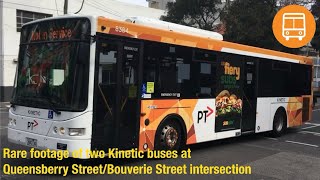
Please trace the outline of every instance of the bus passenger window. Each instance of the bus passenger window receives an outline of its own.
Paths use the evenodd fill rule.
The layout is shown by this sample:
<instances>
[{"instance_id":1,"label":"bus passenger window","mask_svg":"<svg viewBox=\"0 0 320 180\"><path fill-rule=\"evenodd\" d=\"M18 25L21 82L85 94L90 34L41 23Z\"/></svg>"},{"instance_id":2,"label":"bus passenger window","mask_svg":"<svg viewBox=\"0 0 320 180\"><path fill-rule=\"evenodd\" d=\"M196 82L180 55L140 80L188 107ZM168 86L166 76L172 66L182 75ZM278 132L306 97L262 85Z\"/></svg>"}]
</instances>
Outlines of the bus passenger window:
<instances>
[{"instance_id":1,"label":"bus passenger window","mask_svg":"<svg viewBox=\"0 0 320 180\"><path fill-rule=\"evenodd\" d=\"M190 78L192 52L191 48L176 46L166 45L154 43L150 43L145 45L145 52L143 72L143 83L154 82L154 93L152 94L152 98L161 98L161 93L174 94L179 94L179 98L190 98L191 94L192 84ZM172 98L177 98L177 96L169 96ZM169 98L168 96L164 96L163 98Z\"/></svg>"},{"instance_id":2,"label":"bus passenger window","mask_svg":"<svg viewBox=\"0 0 320 180\"><path fill-rule=\"evenodd\" d=\"M159 89L161 92L162 93L177 93L177 82L176 63L174 60L169 57L165 57L161 60L160 61L160 66L159 85Z\"/></svg>"},{"instance_id":3,"label":"bus passenger window","mask_svg":"<svg viewBox=\"0 0 320 180\"><path fill-rule=\"evenodd\" d=\"M156 80L156 71L155 73L156 66L156 62L155 58L151 57L148 57L146 61L145 59L144 66L143 71L144 69L143 80L145 82L155 82Z\"/></svg>"},{"instance_id":4,"label":"bus passenger window","mask_svg":"<svg viewBox=\"0 0 320 180\"><path fill-rule=\"evenodd\" d=\"M183 62L179 61L179 64L177 61L177 66L176 64L178 71L178 83L180 84L187 80L190 80L190 64L183 64Z\"/></svg>"},{"instance_id":5,"label":"bus passenger window","mask_svg":"<svg viewBox=\"0 0 320 180\"><path fill-rule=\"evenodd\" d=\"M212 52L201 50L196 50L194 54L194 58L192 66L192 79L194 83L194 88L195 97L200 98L213 98L215 93L217 84L216 75L216 54Z\"/></svg>"},{"instance_id":6,"label":"bus passenger window","mask_svg":"<svg viewBox=\"0 0 320 180\"><path fill-rule=\"evenodd\" d=\"M138 62L137 57L137 55L132 53L133 54L128 54L130 53L126 54L126 58L124 64L124 80L123 84L126 85L133 85L137 83L136 80L137 80L136 75L137 71L136 73L137 64L136 63Z\"/></svg>"},{"instance_id":7,"label":"bus passenger window","mask_svg":"<svg viewBox=\"0 0 320 180\"><path fill-rule=\"evenodd\" d=\"M100 52L99 71L98 80L99 78L99 84L111 85L116 83L116 75L115 70L116 72L117 51L117 46L112 44L102 44L102 49Z\"/></svg>"}]
</instances>

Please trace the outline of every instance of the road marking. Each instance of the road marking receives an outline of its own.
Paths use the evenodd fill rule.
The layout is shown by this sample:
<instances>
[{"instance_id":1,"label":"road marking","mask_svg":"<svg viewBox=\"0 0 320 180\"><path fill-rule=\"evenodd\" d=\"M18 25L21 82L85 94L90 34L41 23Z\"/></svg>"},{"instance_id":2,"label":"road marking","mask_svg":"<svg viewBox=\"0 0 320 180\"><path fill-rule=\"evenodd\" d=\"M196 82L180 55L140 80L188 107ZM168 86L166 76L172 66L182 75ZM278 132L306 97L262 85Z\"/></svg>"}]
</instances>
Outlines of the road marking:
<instances>
[{"instance_id":1,"label":"road marking","mask_svg":"<svg viewBox=\"0 0 320 180\"><path fill-rule=\"evenodd\" d=\"M319 126L310 126L308 127L301 128L302 130L314 128Z\"/></svg>"},{"instance_id":2,"label":"road marking","mask_svg":"<svg viewBox=\"0 0 320 180\"><path fill-rule=\"evenodd\" d=\"M314 147L318 148L319 146L311 144L303 143L302 142L290 141L286 140L285 142L290 143L302 145Z\"/></svg>"},{"instance_id":3,"label":"road marking","mask_svg":"<svg viewBox=\"0 0 320 180\"><path fill-rule=\"evenodd\" d=\"M2 178L11 177L14 175L1 175Z\"/></svg>"},{"instance_id":4,"label":"road marking","mask_svg":"<svg viewBox=\"0 0 320 180\"><path fill-rule=\"evenodd\" d=\"M14 178L18 176L20 177L18 178L24 177L27 175L23 175L11 174L13 175L9 174L11 175L2 175L1 174L0 179L3 178Z\"/></svg>"},{"instance_id":5,"label":"road marking","mask_svg":"<svg viewBox=\"0 0 320 180\"><path fill-rule=\"evenodd\" d=\"M320 124L318 123L312 123L306 122L305 124L309 125L320 126Z\"/></svg>"},{"instance_id":6,"label":"road marking","mask_svg":"<svg viewBox=\"0 0 320 180\"><path fill-rule=\"evenodd\" d=\"M265 139L274 140L274 141L278 141L278 139L276 138L265 137Z\"/></svg>"},{"instance_id":7,"label":"road marking","mask_svg":"<svg viewBox=\"0 0 320 180\"><path fill-rule=\"evenodd\" d=\"M309 131L301 131L298 133L305 134L312 134L318 136L320 136L320 133Z\"/></svg>"}]
</instances>

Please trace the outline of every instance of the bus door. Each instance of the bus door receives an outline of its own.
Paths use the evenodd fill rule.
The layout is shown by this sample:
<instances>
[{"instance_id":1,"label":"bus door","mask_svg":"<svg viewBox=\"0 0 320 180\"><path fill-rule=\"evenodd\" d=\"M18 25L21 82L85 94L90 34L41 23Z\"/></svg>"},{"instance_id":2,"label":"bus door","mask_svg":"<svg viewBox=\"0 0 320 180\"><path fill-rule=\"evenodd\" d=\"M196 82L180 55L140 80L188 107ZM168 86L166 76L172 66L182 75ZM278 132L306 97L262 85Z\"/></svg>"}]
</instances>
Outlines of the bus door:
<instances>
[{"instance_id":1,"label":"bus door","mask_svg":"<svg viewBox=\"0 0 320 180\"><path fill-rule=\"evenodd\" d=\"M256 62L252 60L245 60L244 71L243 93L242 123L242 127L241 125L242 132L251 132L255 130L256 116L256 106L257 102L256 87L257 89L256 78L257 76L256 71L257 69Z\"/></svg>"},{"instance_id":2,"label":"bus door","mask_svg":"<svg viewBox=\"0 0 320 180\"><path fill-rule=\"evenodd\" d=\"M138 43L123 41L116 39L106 39L98 38L97 44L95 80L94 107L93 133L92 138L92 147L95 149L105 149L110 147L127 148L135 147L137 143L139 111L140 110L139 91L138 85L141 84L139 77L142 77L139 73L140 62L140 50L142 46Z\"/></svg>"},{"instance_id":3,"label":"bus door","mask_svg":"<svg viewBox=\"0 0 320 180\"><path fill-rule=\"evenodd\" d=\"M141 89L141 83L142 71L141 66L142 60L140 54L142 48L142 44L128 41L124 41L122 45L122 60L120 70L120 75L118 76L118 80L119 88L117 100L119 104L118 111L118 119L119 123L117 127L119 132L115 134L119 134L118 141L119 146L123 148L127 148L136 147L138 142L139 127L140 111L140 100L141 96L139 96Z\"/></svg>"}]
</instances>

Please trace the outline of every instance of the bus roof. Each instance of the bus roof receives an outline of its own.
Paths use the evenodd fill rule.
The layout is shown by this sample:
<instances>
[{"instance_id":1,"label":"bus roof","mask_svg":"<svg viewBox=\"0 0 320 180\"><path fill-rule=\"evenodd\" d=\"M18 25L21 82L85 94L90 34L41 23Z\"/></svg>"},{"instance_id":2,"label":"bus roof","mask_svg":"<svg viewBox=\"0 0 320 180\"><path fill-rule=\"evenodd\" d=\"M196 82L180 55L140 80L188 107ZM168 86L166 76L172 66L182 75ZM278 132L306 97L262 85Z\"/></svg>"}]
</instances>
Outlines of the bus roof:
<instances>
[{"instance_id":1,"label":"bus roof","mask_svg":"<svg viewBox=\"0 0 320 180\"><path fill-rule=\"evenodd\" d=\"M97 22L97 32L110 34L134 38L159 42L178 45L218 51L254 57L257 57L282 61L304 64L312 65L313 63L312 58L271 50L244 45L235 43L212 39L202 37L178 32L174 32L166 29L161 29L133 23L123 21L115 20L103 17L98 17Z\"/></svg>"},{"instance_id":2,"label":"bus roof","mask_svg":"<svg viewBox=\"0 0 320 180\"><path fill-rule=\"evenodd\" d=\"M125 20L128 22L139 24L146 26L158 28L162 29L166 29L170 31L178 32L186 34L198 36L206 38L219 40L223 40L223 36L220 34L216 32L210 31L205 30L187 26L182 25L168 22L156 19L151 18L141 17L137 16L139 17L131 17Z\"/></svg>"},{"instance_id":3,"label":"bus roof","mask_svg":"<svg viewBox=\"0 0 320 180\"><path fill-rule=\"evenodd\" d=\"M312 58L303 56L295 55L287 53L266 49L245 45L224 41L199 36L192 34L177 32L171 29L162 29L149 26L122 21L112 19L101 16L97 18L97 32L105 33L110 34L128 37L141 39L165 43L198 48L223 52L248 56L255 57L284 61L288 62L304 64L312 65L313 63ZM63 16L47 18L30 22L25 24L26 25L37 23L43 21L59 19L64 18L80 18L86 17L92 20L95 19L95 16L64 15ZM92 32L96 28L92 27ZM120 27L122 30L118 31Z\"/></svg>"}]
</instances>

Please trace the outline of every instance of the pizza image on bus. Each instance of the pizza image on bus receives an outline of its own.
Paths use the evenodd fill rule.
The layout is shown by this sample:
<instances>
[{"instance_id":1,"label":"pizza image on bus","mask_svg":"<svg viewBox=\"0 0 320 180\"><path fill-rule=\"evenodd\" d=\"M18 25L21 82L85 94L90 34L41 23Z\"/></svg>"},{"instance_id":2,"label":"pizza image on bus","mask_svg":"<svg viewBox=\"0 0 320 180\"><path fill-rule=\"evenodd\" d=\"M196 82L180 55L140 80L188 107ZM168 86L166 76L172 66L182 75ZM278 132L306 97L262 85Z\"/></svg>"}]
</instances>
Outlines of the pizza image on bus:
<instances>
[{"instance_id":1,"label":"pizza image on bus","mask_svg":"<svg viewBox=\"0 0 320 180\"><path fill-rule=\"evenodd\" d=\"M230 96L230 92L227 90L222 90L216 98L216 116L219 117L217 116L225 115L229 113L234 113L241 114L242 108L242 100L239 98L234 94L231 94Z\"/></svg>"}]
</instances>

